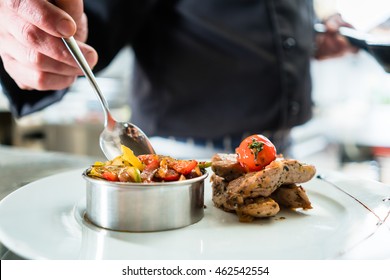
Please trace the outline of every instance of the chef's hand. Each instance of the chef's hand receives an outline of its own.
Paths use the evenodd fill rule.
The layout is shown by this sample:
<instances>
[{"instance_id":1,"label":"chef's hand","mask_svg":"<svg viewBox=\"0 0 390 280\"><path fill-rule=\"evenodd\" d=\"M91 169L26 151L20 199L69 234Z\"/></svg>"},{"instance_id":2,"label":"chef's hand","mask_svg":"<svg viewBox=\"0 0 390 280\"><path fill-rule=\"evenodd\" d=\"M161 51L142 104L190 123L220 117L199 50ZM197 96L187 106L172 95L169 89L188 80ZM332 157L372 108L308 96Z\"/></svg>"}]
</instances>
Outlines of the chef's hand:
<instances>
[{"instance_id":1,"label":"chef's hand","mask_svg":"<svg viewBox=\"0 0 390 280\"><path fill-rule=\"evenodd\" d=\"M21 89L30 90L56 90L68 87L73 83L77 76L83 74L60 38L74 36L91 67L97 63L97 53L93 48L85 44L87 36L87 19L84 13L82 0L55 0L55 5L45 0L0 0L0 55L5 69Z\"/></svg>"},{"instance_id":2,"label":"chef's hand","mask_svg":"<svg viewBox=\"0 0 390 280\"><path fill-rule=\"evenodd\" d=\"M326 28L326 32L321 34L317 34L316 39L316 45L317 49L315 54L315 58L320 60L330 58L343 56L347 53L354 53L358 52L358 49L350 44L346 38L340 35L338 31L340 27L348 27L353 28L353 26L342 19L341 15L337 14L331 16L323 22Z\"/></svg>"}]
</instances>

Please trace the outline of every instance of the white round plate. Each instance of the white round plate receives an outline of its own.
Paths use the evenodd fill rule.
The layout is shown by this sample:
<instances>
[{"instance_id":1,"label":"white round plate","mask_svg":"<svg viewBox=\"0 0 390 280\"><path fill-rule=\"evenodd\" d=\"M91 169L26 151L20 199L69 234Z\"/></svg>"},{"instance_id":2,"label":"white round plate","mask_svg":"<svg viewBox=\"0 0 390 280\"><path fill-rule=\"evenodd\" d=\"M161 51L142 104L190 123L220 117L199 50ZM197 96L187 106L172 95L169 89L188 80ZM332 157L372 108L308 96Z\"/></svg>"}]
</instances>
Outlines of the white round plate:
<instances>
[{"instance_id":1,"label":"white round plate","mask_svg":"<svg viewBox=\"0 0 390 280\"><path fill-rule=\"evenodd\" d=\"M87 222L83 217L85 209L85 183L81 176L83 170L75 170L44 178L29 184L12 193L0 202L0 241L13 252L27 259L204 259L333 259L338 258L375 231L379 218L355 200L330 184L318 179L314 179L303 185L313 205L313 209L305 211L282 210L276 217L257 220L251 223L240 223L235 214L227 213L214 207L211 200L211 186L207 179L205 186L205 216L200 222L184 228L168 231L144 233L115 232L99 228Z\"/></svg>"}]
</instances>

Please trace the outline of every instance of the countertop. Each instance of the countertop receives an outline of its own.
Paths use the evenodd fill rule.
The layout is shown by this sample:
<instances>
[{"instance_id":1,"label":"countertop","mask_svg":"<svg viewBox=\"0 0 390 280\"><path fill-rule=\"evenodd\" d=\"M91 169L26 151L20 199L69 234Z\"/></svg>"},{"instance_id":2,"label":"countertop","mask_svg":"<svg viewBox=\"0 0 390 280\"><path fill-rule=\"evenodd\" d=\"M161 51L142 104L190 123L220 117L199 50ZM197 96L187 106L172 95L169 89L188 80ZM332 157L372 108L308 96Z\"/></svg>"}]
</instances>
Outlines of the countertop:
<instances>
[{"instance_id":1,"label":"countertop","mask_svg":"<svg viewBox=\"0 0 390 280\"><path fill-rule=\"evenodd\" d=\"M94 158L61 153L36 151L28 149L16 148L0 145L0 201L10 193L27 184L38 179L58 173L73 169L86 167L98 159ZM0 259L7 255L7 258L18 258L18 256L14 255L0 243Z\"/></svg>"}]
</instances>

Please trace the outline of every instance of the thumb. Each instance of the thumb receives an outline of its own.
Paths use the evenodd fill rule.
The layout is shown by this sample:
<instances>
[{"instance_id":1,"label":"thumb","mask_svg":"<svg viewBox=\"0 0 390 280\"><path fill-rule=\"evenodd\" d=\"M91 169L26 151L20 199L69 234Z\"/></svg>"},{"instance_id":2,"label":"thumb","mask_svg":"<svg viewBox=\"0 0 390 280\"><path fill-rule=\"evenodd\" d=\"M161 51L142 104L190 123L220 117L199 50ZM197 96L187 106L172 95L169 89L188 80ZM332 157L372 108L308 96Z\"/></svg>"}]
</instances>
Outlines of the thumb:
<instances>
[{"instance_id":1,"label":"thumb","mask_svg":"<svg viewBox=\"0 0 390 280\"><path fill-rule=\"evenodd\" d=\"M84 9L83 2L82 0L51 0L53 1L49 1L67 13L75 20L76 24L80 21L84 13Z\"/></svg>"},{"instance_id":2,"label":"thumb","mask_svg":"<svg viewBox=\"0 0 390 280\"><path fill-rule=\"evenodd\" d=\"M82 29L83 31L85 28L86 20L84 12L84 9L83 0L51 0L50 2L59 8L64 11L69 15L70 15L75 22L78 30Z\"/></svg>"}]
</instances>

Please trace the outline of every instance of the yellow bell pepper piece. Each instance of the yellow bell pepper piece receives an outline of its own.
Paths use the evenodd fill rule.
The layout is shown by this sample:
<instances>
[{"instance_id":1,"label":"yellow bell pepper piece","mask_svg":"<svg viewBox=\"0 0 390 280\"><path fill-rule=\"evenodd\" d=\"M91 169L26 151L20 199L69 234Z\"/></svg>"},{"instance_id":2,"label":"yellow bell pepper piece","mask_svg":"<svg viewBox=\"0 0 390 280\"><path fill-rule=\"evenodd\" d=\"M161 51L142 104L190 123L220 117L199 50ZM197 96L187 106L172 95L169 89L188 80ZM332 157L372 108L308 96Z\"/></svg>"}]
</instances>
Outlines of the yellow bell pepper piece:
<instances>
[{"instance_id":1,"label":"yellow bell pepper piece","mask_svg":"<svg viewBox=\"0 0 390 280\"><path fill-rule=\"evenodd\" d=\"M123 145L121 145L121 147L123 154L122 156L123 160L127 161L128 162L133 166L137 168L141 171L145 168L144 167L141 161L135 156L133 151L129 148Z\"/></svg>"}]
</instances>

